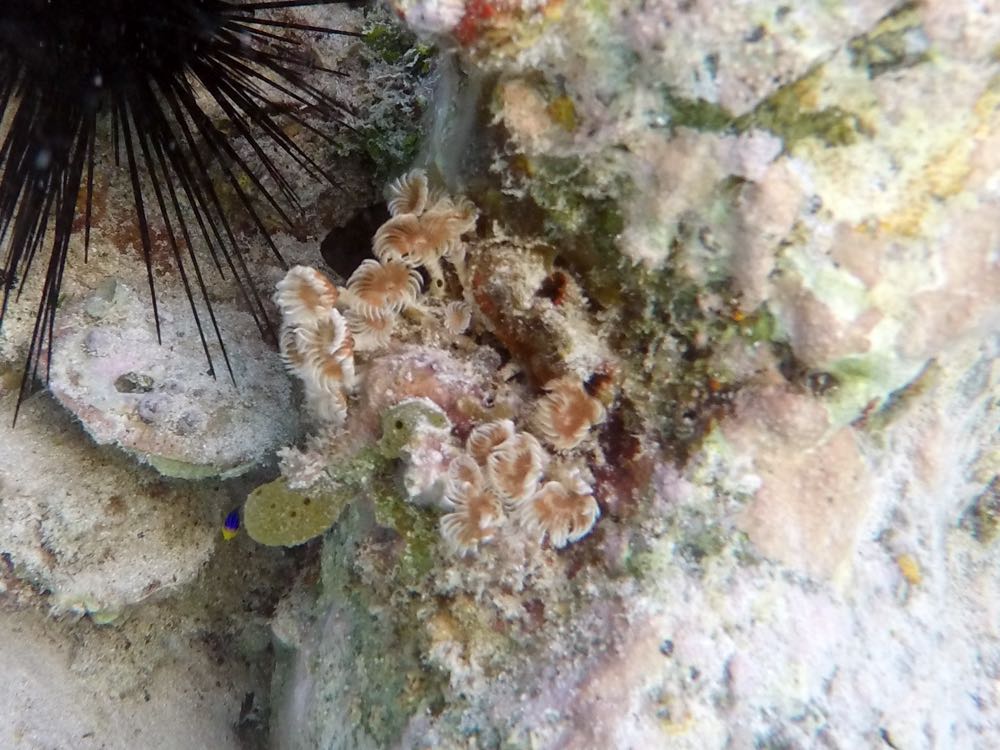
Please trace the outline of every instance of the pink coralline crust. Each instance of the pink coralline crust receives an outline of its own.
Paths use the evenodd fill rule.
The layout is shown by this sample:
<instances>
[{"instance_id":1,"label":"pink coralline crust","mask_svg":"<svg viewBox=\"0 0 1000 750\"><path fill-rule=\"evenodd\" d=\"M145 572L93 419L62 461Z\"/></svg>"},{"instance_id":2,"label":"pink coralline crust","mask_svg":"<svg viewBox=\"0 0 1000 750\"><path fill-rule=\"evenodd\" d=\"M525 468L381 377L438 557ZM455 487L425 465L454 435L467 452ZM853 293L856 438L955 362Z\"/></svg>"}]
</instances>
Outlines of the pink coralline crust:
<instances>
[{"instance_id":1,"label":"pink coralline crust","mask_svg":"<svg viewBox=\"0 0 1000 750\"><path fill-rule=\"evenodd\" d=\"M403 346L389 351L371 360L367 367L364 383L360 393L361 405L367 413L374 415L407 398L427 397L441 408L459 433L463 434L472 428L471 416L462 406L469 398L480 403L493 376L481 363L457 359L447 351L435 347L419 346Z\"/></svg>"},{"instance_id":2,"label":"pink coralline crust","mask_svg":"<svg viewBox=\"0 0 1000 750\"><path fill-rule=\"evenodd\" d=\"M756 309L767 297L770 290L769 279L775 264L774 248L790 233L802 205L806 199L803 188L787 163L779 162L769 165L755 182L747 183L740 192L736 205L738 238L733 244L732 268L735 281L741 292L741 306L747 310Z\"/></svg>"},{"instance_id":3,"label":"pink coralline crust","mask_svg":"<svg viewBox=\"0 0 1000 750\"><path fill-rule=\"evenodd\" d=\"M843 321L837 318L832 310L796 279L790 279L777 282L772 304L784 312L790 342L797 357L805 364L819 369L842 357L867 352L871 347L868 335L883 317L879 310L872 308L865 310L853 320Z\"/></svg>"},{"instance_id":4,"label":"pink coralline crust","mask_svg":"<svg viewBox=\"0 0 1000 750\"><path fill-rule=\"evenodd\" d=\"M922 20L922 29L926 32L934 47L949 57L975 61L987 58L996 52L996 40L1000 37L1000 16L989 2L964 2L960 0L925 0L916 6Z\"/></svg>"},{"instance_id":5,"label":"pink coralline crust","mask_svg":"<svg viewBox=\"0 0 1000 750\"><path fill-rule=\"evenodd\" d=\"M962 207L954 208L942 242L943 282L936 288L919 292L912 297L906 324L900 337L900 348L904 356L921 359L932 356L963 337L982 335L995 328L1000 308L1000 259L996 250L1000 245L1000 226L997 221L1000 210L1000 199L983 205L973 212Z\"/></svg>"},{"instance_id":6,"label":"pink coralline crust","mask_svg":"<svg viewBox=\"0 0 1000 750\"><path fill-rule=\"evenodd\" d=\"M852 428L844 427L831 433L825 409L815 398L791 391L787 386L777 384L744 390L735 406L735 414L720 425L726 438L736 449L751 457L762 484L738 521L740 527L764 554L808 574L830 579L844 574L851 559L871 495L871 478Z\"/></svg>"}]
</instances>

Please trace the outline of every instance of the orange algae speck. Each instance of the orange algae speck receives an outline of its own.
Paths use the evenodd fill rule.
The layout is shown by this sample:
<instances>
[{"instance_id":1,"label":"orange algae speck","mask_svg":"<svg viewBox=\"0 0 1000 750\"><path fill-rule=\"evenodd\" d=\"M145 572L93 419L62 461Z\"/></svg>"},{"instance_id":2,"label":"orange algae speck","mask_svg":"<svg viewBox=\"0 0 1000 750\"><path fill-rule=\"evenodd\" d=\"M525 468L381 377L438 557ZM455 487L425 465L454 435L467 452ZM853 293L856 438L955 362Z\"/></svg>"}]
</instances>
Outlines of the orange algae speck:
<instances>
[{"instance_id":1,"label":"orange algae speck","mask_svg":"<svg viewBox=\"0 0 1000 750\"><path fill-rule=\"evenodd\" d=\"M489 0L469 0L466 5L466 12L454 31L455 38L463 45L468 45L474 42L479 35L482 26L498 13L494 3Z\"/></svg>"},{"instance_id":2,"label":"orange algae speck","mask_svg":"<svg viewBox=\"0 0 1000 750\"><path fill-rule=\"evenodd\" d=\"M919 585L922 581L922 575L919 564L914 557L908 554L903 554L896 558L897 565L905 580L912 585Z\"/></svg>"}]
</instances>

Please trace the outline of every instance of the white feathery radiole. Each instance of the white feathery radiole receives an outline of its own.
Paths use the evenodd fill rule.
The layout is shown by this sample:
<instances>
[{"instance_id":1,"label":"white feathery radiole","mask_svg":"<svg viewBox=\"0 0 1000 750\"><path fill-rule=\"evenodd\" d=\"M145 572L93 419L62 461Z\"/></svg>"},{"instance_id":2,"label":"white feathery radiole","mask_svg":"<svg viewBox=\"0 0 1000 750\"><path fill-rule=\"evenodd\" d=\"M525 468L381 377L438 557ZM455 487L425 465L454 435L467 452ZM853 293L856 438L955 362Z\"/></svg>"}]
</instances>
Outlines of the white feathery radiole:
<instances>
[{"instance_id":1,"label":"white feathery radiole","mask_svg":"<svg viewBox=\"0 0 1000 750\"><path fill-rule=\"evenodd\" d=\"M548 393L537 401L534 417L536 427L542 438L555 449L561 451L571 450L580 444L587 436L591 428L604 420L606 412L602 403L588 394L581 381L571 376L566 376L549 381L542 388Z\"/></svg>"},{"instance_id":2,"label":"white feathery radiole","mask_svg":"<svg viewBox=\"0 0 1000 750\"><path fill-rule=\"evenodd\" d=\"M418 215L422 213L427 205L429 193L427 175L423 170L415 169L391 182L387 190L387 203L390 214L396 216L403 214L411 214Z\"/></svg>"},{"instance_id":3,"label":"white feathery radiole","mask_svg":"<svg viewBox=\"0 0 1000 750\"><path fill-rule=\"evenodd\" d=\"M277 283L273 300L280 309L285 323L292 327L313 322L327 311L335 306L339 297L339 292L335 284L317 269L299 265L290 269L282 280Z\"/></svg>"},{"instance_id":4,"label":"white feathery radiole","mask_svg":"<svg viewBox=\"0 0 1000 750\"><path fill-rule=\"evenodd\" d=\"M548 481L517 509L518 521L528 534L541 542L547 536L554 547L561 548L570 543L578 541L590 531L600 515L600 511L589 486L581 482L568 487L562 482Z\"/></svg>"},{"instance_id":5,"label":"white feathery radiole","mask_svg":"<svg viewBox=\"0 0 1000 750\"><path fill-rule=\"evenodd\" d=\"M548 455L534 436L525 432L518 432L512 437L494 448L489 454L486 465L486 475L492 488L502 497L508 506L515 507L530 498L535 491L542 476L548 460Z\"/></svg>"},{"instance_id":6,"label":"white feathery radiole","mask_svg":"<svg viewBox=\"0 0 1000 750\"><path fill-rule=\"evenodd\" d=\"M513 437L515 433L514 423L508 419L502 419L480 424L471 431L466 442L466 448L470 456L481 466L485 466L490 453L497 447Z\"/></svg>"},{"instance_id":7,"label":"white feathery radiole","mask_svg":"<svg viewBox=\"0 0 1000 750\"><path fill-rule=\"evenodd\" d=\"M419 295L421 282L420 275L408 265L398 260L389 259L382 262L367 258L352 274L347 285L351 306L363 315L371 317L380 313L397 313L405 306L415 304Z\"/></svg>"}]
</instances>

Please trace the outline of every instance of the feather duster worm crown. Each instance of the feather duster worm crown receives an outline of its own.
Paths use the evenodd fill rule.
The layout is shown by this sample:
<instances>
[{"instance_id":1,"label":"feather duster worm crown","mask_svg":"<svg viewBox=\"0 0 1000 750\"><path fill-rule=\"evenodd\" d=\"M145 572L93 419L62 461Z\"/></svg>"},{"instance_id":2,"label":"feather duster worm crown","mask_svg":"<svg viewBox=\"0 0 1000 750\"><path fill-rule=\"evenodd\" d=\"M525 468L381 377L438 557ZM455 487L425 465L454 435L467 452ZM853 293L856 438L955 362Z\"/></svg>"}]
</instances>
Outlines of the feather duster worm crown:
<instances>
[{"instance_id":1,"label":"feather duster worm crown","mask_svg":"<svg viewBox=\"0 0 1000 750\"><path fill-rule=\"evenodd\" d=\"M546 441L554 448L561 451L569 450L580 444L587 436L591 428L605 419L605 409L602 403L588 394L582 382L570 376L566 376L549 381L543 387L547 393L537 403L535 415L536 427Z\"/></svg>"},{"instance_id":2,"label":"feather duster worm crown","mask_svg":"<svg viewBox=\"0 0 1000 750\"><path fill-rule=\"evenodd\" d=\"M294 33L348 33L275 17L272 13L312 5L327 5L346 0L16 0L0 5L0 188L0 270L3 280L0 325L20 279L30 272L45 274L21 390L22 399L43 352L50 348L56 309L75 221L83 214L84 254L89 246L94 190L108 153L125 166L159 336L160 327L151 257L153 227L162 227L192 310L210 368L213 362L196 298L200 300L232 374L206 288L199 254L206 249L217 272L235 277L262 332L274 334L237 245L233 222L225 210L217 185L224 183L252 224L263 231L260 207L265 204L290 225L289 210L299 206L293 188L269 153L282 154L317 176L327 176L309 154L287 134L268 105L279 97L324 114L329 122L343 119L344 109L309 81ZM242 155L229 142L228 132L246 139L250 155ZM314 129L294 110L283 115L309 130Z\"/></svg>"},{"instance_id":3,"label":"feather duster worm crown","mask_svg":"<svg viewBox=\"0 0 1000 750\"><path fill-rule=\"evenodd\" d=\"M541 542L547 535L554 547L561 548L580 539L590 531L600 515L600 510L591 492L590 487L583 483L571 483L569 487L559 481L548 481L527 502L519 506L519 520L529 535L537 538Z\"/></svg>"}]
</instances>

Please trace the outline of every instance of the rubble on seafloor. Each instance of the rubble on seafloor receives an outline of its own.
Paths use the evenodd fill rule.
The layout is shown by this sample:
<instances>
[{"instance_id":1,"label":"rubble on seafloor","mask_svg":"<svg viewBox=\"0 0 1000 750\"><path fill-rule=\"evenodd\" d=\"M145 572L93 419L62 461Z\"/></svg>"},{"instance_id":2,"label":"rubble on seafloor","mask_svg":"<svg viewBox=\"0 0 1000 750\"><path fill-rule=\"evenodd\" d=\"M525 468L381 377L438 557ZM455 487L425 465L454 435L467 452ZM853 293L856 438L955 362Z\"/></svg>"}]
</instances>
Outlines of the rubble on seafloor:
<instances>
[{"instance_id":1,"label":"rubble on seafloor","mask_svg":"<svg viewBox=\"0 0 1000 750\"><path fill-rule=\"evenodd\" d=\"M1000 705L994 685L1000 657L992 606L1000 592L998 486L1000 114L1000 15L977 3L718 3L660 0L639 4L522 0L388 0L400 26L380 15L363 33L388 88L420 75L426 100L374 107L366 164L388 188L382 197L357 178L369 232L329 234L323 263L301 239L278 238L294 268L286 274L257 255L284 322L276 352L241 341L255 355L245 407L271 396L233 445L158 447L187 428L186 409L216 409L191 394L161 409L140 405L168 381L170 362L102 371L101 346L129 346L73 326L105 319L99 280L114 277L126 296L139 285L112 268L69 304L64 344L82 358L56 367L53 390L96 438L110 386L118 415L139 429L107 438L137 454L230 468L276 453L278 466L227 484L165 482L106 447L87 446L74 465L85 499L70 499L54 468L28 483L0 472L9 593L62 613L116 623L107 640L169 639L150 620L174 621L205 638L190 664L210 653L259 666L270 658L260 640L269 627L275 666L269 692L254 673L253 721L268 722L271 746L288 749L381 747L990 748L1000 743ZM206 575L235 568L249 591L205 611ZM2 446L5 462L55 467L61 446L42 430L49 452ZM243 497L243 536L219 548L218 520ZM102 480L131 488L126 512L93 489ZM129 663L143 686L169 644ZM237 679L212 695L236 712ZM88 675L100 649L81 649L79 673ZM27 403L27 420L55 404Z\"/></svg>"}]
</instances>

